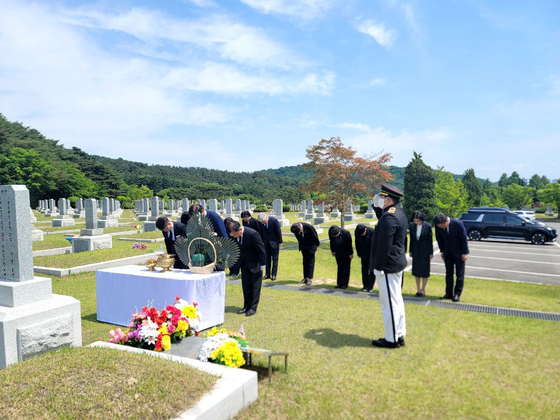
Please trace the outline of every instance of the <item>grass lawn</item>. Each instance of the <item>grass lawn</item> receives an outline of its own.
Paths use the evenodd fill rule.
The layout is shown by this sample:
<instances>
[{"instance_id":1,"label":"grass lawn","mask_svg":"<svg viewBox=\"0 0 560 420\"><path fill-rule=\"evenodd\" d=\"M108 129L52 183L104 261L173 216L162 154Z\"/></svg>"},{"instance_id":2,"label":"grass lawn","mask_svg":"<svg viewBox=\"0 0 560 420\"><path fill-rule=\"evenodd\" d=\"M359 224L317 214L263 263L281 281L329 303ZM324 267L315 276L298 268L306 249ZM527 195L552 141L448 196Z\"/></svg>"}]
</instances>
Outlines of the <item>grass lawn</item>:
<instances>
[{"instance_id":1,"label":"grass lawn","mask_svg":"<svg viewBox=\"0 0 560 420\"><path fill-rule=\"evenodd\" d=\"M272 385L262 376L259 385L259 399L238 419L353 419L358 418L405 419L556 419L560 417L560 357L557 351L560 323L407 305L407 347L395 350L382 350L371 347L371 340L383 336L383 324L379 302L341 297L263 289L258 314L249 318L236 314L242 303L241 286L227 285L226 290L226 306L225 327L236 330L242 323L253 346L289 352L289 373L285 376L281 362L277 362ZM85 273L52 280L54 292L73 296L81 301L83 337L84 345L99 340L107 340L111 325L96 322L95 273ZM521 297L531 295L532 285L514 284L521 289L513 293L509 283L486 281L501 299L501 306L506 306L518 293ZM264 367L267 358L255 356L254 361ZM147 368L140 368L136 373L147 372ZM558 291L554 291L556 303L559 299Z\"/></svg>"},{"instance_id":2,"label":"grass lawn","mask_svg":"<svg viewBox=\"0 0 560 420\"><path fill-rule=\"evenodd\" d=\"M114 237L112 243L113 248L79 253L53 256L39 257L34 257L33 264L37 266L60 268L68 268L100 262L151 253L159 250L160 244L158 243L149 244L146 250L132 248L134 242L126 241L119 241Z\"/></svg>"},{"instance_id":3,"label":"grass lawn","mask_svg":"<svg viewBox=\"0 0 560 420\"><path fill-rule=\"evenodd\" d=\"M9 367L0 371L0 419L107 419L174 418L179 413L193 406L206 392L211 390L217 378L183 365L164 360L107 349L81 347L52 352Z\"/></svg>"},{"instance_id":4,"label":"grass lawn","mask_svg":"<svg viewBox=\"0 0 560 420\"><path fill-rule=\"evenodd\" d=\"M59 248L71 246L70 241L66 240L66 236L74 236L71 234L69 235L65 234L53 234L49 235L44 235L44 241L36 241L32 243L33 251Z\"/></svg>"}]
</instances>

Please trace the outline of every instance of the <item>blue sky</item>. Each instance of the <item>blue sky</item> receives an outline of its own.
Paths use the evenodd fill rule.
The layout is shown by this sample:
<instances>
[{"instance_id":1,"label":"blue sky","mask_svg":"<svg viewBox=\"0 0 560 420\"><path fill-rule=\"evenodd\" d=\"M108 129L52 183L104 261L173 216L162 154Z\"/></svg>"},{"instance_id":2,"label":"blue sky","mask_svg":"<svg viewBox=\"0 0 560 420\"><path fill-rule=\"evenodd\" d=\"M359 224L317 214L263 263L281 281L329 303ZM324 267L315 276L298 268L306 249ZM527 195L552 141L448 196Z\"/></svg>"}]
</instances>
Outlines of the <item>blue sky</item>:
<instances>
[{"instance_id":1,"label":"blue sky","mask_svg":"<svg viewBox=\"0 0 560 420\"><path fill-rule=\"evenodd\" d=\"M425 163L459 174L473 167L477 176L497 181L501 174L516 171L526 179L536 173L552 178L560 178L560 1L526 1L436 0L429 1L371 0L276 0L54 1L0 0L0 114L35 128L68 147L77 146L89 153L149 163L249 171L305 163L306 148L325 138L338 136L361 155L391 152L393 165L406 166L414 151L422 153Z\"/></svg>"}]
</instances>

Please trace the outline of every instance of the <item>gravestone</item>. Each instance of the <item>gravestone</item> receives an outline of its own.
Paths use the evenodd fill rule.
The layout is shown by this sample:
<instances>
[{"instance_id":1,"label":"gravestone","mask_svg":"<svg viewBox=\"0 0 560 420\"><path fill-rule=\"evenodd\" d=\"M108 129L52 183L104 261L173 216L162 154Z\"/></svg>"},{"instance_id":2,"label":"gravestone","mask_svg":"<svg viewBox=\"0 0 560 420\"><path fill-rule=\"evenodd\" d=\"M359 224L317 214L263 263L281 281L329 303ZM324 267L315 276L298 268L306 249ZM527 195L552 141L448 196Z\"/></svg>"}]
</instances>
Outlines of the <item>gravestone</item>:
<instances>
[{"instance_id":1,"label":"gravestone","mask_svg":"<svg viewBox=\"0 0 560 420\"><path fill-rule=\"evenodd\" d=\"M32 242L41 241L45 240L44 239L44 234L42 230L37 229L36 230L32 223L37 223L37 219L34 215L33 211L30 208L30 222L32 225L31 238L32 236Z\"/></svg>"},{"instance_id":2,"label":"gravestone","mask_svg":"<svg viewBox=\"0 0 560 420\"><path fill-rule=\"evenodd\" d=\"M0 369L37 355L66 346L78 346L82 345L80 302L71 297L53 294L51 278L34 277L31 234L29 191L22 185L0 186L0 363Z\"/></svg>"},{"instance_id":3,"label":"gravestone","mask_svg":"<svg viewBox=\"0 0 560 420\"><path fill-rule=\"evenodd\" d=\"M365 218L373 219L375 215L375 214L373 210L373 202L374 201L370 200L368 202L367 210L365 214Z\"/></svg>"},{"instance_id":4,"label":"gravestone","mask_svg":"<svg viewBox=\"0 0 560 420\"><path fill-rule=\"evenodd\" d=\"M59 214L56 218L52 220L52 227L62 227L71 226L75 225L75 222L71 216L67 213L68 206L66 198L61 198L58 200Z\"/></svg>"},{"instance_id":5,"label":"gravestone","mask_svg":"<svg viewBox=\"0 0 560 420\"><path fill-rule=\"evenodd\" d=\"M98 219L97 223L97 227L101 229L109 227L118 227L118 220L113 217L110 212L110 199L106 197L101 200L101 204L102 214Z\"/></svg>"},{"instance_id":6,"label":"gravestone","mask_svg":"<svg viewBox=\"0 0 560 420\"><path fill-rule=\"evenodd\" d=\"M48 203L48 209L45 213L44 216L47 217L53 217L58 216L58 214L54 199L49 199L47 203Z\"/></svg>"},{"instance_id":7,"label":"gravestone","mask_svg":"<svg viewBox=\"0 0 560 420\"><path fill-rule=\"evenodd\" d=\"M314 217L313 222L314 225L318 225L325 222L329 220L328 216L325 215L324 210L324 205L322 202L318 207L318 212L316 217Z\"/></svg>"},{"instance_id":8,"label":"gravestone","mask_svg":"<svg viewBox=\"0 0 560 420\"><path fill-rule=\"evenodd\" d=\"M337 219L341 217L341 213L338 208L338 206L334 206L336 207L331 211L330 216Z\"/></svg>"},{"instance_id":9,"label":"gravestone","mask_svg":"<svg viewBox=\"0 0 560 420\"><path fill-rule=\"evenodd\" d=\"M167 212L164 213L165 216L170 218L172 217L176 217L178 216L177 212L175 208L175 200L171 199L169 199L168 202L168 208Z\"/></svg>"},{"instance_id":10,"label":"gravestone","mask_svg":"<svg viewBox=\"0 0 560 420\"><path fill-rule=\"evenodd\" d=\"M241 200L236 198L235 209L234 215L238 217L240 216L241 210Z\"/></svg>"},{"instance_id":11,"label":"gravestone","mask_svg":"<svg viewBox=\"0 0 560 420\"><path fill-rule=\"evenodd\" d=\"M209 211L218 212L218 204L217 199L210 199L208 203L208 209Z\"/></svg>"},{"instance_id":12,"label":"gravestone","mask_svg":"<svg viewBox=\"0 0 560 420\"><path fill-rule=\"evenodd\" d=\"M546 216L554 216L554 214L551 206L547 206L547 209L545 213Z\"/></svg>"},{"instance_id":13,"label":"gravestone","mask_svg":"<svg viewBox=\"0 0 560 420\"><path fill-rule=\"evenodd\" d=\"M279 221L281 227L289 226L289 220L285 218L283 211L283 200L279 199L275 199L272 203L273 209L273 214L275 218Z\"/></svg>"},{"instance_id":14,"label":"gravestone","mask_svg":"<svg viewBox=\"0 0 560 420\"><path fill-rule=\"evenodd\" d=\"M350 201L348 201L346 211L344 215L344 221L353 221L355 218L355 214L354 216L352 202Z\"/></svg>"},{"instance_id":15,"label":"gravestone","mask_svg":"<svg viewBox=\"0 0 560 420\"><path fill-rule=\"evenodd\" d=\"M304 219L307 220L313 219L315 217L315 213L313 207L313 200L308 200L306 213L305 214Z\"/></svg>"},{"instance_id":16,"label":"gravestone","mask_svg":"<svg viewBox=\"0 0 560 420\"><path fill-rule=\"evenodd\" d=\"M224 217L233 217L234 213L233 212L233 202L231 198L229 198L225 200Z\"/></svg>"},{"instance_id":17,"label":"gravestone","mask_svg":"<svg viewBox=\"0 0 560 420\"><path fill-rule=\"evenodd\" d=\"M303 200L300 205L300 211L299 209L298 217L305 218L307 205L305 200Z\"/></svg>"},{"instance_id":18,"label":"gravestone","mask_svg":"<svg viewBox=\"0 0 560 420\"><path fill-rule=\"evenodd\" d=\"M151 214L148 218L148 220L144 222L143 228L143 232L147 232L156 231L157 229L155 225L155 221L156 221L159 215L159 197L155 196L154 196L152 197L151 198Z\"/></svg>"},{"instance_id":19,"label":"gravestone","mask_svg":"<svg viewBox=\"0 0 560 420\"><path fill-rule=\"evenodd\" d=\"M145 198L141 200L141 207L140 205L141 210L138 214L138 221L147 221L150 215L150 200L147 198Z\"/></svg>"},{"instance_id":20,"label":"gravestone","mask_svg":"<svg viewBox=\"0 0 560 420\"><path fill-rule=\"evenodd\" d=\"M85 217L85 213L83 204L83 200L82 198L78 198L76 201L76 207L75 212L73 216L75 218L83 218Z\"/></svg>"},{"instance_id":21,"label":"gravestone","mask_svg":"<svg viewBox=\"0 0 560 420\"><path fill-rule=\"evenodd\" d=\"M112 236L103 233L103 229L98 227L97 204L97 200L93 199L86 199L84 207L85 207L86 228L81 230L79 236L74 236L72 240L72 252L75 253L98 250L99 249L107 249L112 248Z\"/></svg>"},{"instance_id":22,"label":"gravestone","mask_svg":"<svg viewBox=\"0 0 560 420\"><path fill-rule=\"evenodd\" d=\"M190 203L189 199L185 198L182 201L182 213L187 212L189 211Z\"/></svg>"}]
</instances>

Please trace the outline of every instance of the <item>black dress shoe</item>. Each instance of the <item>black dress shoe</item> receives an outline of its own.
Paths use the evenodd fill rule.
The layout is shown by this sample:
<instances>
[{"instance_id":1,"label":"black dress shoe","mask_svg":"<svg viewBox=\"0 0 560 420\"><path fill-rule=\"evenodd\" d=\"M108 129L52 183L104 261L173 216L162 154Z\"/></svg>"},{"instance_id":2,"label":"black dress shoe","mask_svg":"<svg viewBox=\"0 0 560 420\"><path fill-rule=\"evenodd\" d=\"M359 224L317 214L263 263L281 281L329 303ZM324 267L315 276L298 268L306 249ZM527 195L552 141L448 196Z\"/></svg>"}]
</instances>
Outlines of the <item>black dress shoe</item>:
<instances>
[{"instance_id":1,"label":"black dress shoe","mask_svg":"<svg viewBox=\"0 0 560 420\"><path fill-rule=\"evenodd\" d=\"M451 299L454 297L450 295L445 295L441 297L440 300L447 299Z\"/></svg>"},{"instance_id":2,"label":"black dress shoe","mask_svg":"<svg viewBox=\"0 0 560 420\"><path fill-rule=\"evenodd\" d=\"M372 341L373 346L384 348L396 348L400 347L400 343L398 342L390 342L384 339L385 338L380 338L380 339Z\"/></svg>"},{"instance_id":3,"label":"black dress shoe","mask_svg":"<svg viewBox=\"0 0 560 420\"><path fill-rule=\"evenodd\" d=\"M422 297L422 293L418 292L415 294L415 297Z\"/></svg>"},{"instance_id":4,"label":"black dress shoe","mask_svg":"<svg viewBox=\"0 0 560 420\"><path fill-rule=\"evenodd\" d=\"M273 281L277 280L276 279L276 276L272 276L271 279Z\"/></svg>"},{"instance_id":5,"label":"black dress shoe","mask_svg":"<svg viewBox=\"0 0 560 420\"><path fill-rule=\"evenodd\" d=\"M256 311L254 309L250 309L246 312L246 316L251 316L256 314Z\"/></svg>"},{"instance_id":6,"label":"black dress shoe","mask_svg":"<svg viewBox=\"0 0 560 420\"><path fill-rule=\"evenodd\" d=\"M347 289L348 286L341 286L341 289Z\"/></svg>"},{"instance_id":7,"label":"black dress shoe","mask_svg":"<svg viewBox=\"0 0 560 420\"><path fill-rule=\"evenodd\" d=\"M305 284L307 281L307 279L306 278L302 279L299 283L300 284Z\"/></svg>"},{"instance_id":8,"label":"black dress shoe","mask_svg":"<svg viewBox=\"0 0 560 420\"><path fill-rule=\"evenodd\" d=\"M339 289L342 287L338 285L337 286L336 284L335 289Z\"/></svg>"},{"instance_id":9,"label":"black dress shoe","mask_svg":"<svg viewBox=\"0 0 560 420\"><path fill-rule=\"evenodd\" d=\"M244 308L240 310L239 309L237 313L239 314L243 314L247 312L248 310L245 308Z\"/></svg>"},{"instance_id":10,"label":"black dress shoe","mask_svg":"<svg viewBox=\"0 0 560 420\"><path fill-rule=\"evenodd\" d=\"M267 275L262 279L267 280L265 279L270 279L270 275Z\"/></svg>"},{"instance_id":11,"label":"black dress shoe","mask_svg":"<svg viewBox=\"0 0 560 420\"><path fill-rule=\"evenodd\" d=\"M460 297L459 295L455 295L452 297L452 301L455 302L460 302Z\"/></svg>"},{"instance_id":12,"label":"black dress shoe","mask_svg":"<svg viewBox=\"0 0 560 420\"><path fill-rule=\"evenodd\" d=\"M398 343L400 347L404 347L405 345L405 341L403 336L402 336L398 338Z\"/></svg>"}]
</instances>

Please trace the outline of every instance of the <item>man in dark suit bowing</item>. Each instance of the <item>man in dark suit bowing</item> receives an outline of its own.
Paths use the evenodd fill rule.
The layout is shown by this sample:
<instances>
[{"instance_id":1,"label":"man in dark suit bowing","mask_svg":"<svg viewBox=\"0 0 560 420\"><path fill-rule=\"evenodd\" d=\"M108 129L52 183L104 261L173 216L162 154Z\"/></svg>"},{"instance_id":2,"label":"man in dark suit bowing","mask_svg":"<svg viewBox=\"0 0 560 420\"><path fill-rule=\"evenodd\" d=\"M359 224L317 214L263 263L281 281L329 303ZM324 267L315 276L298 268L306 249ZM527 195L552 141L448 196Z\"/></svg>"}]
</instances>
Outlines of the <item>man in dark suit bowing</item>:
<instances>
[{"instance_id":1,"label":"man in dark suit bowing","mask_svg":"<svg viewBox=\"0 0 560 420\"><path fill-rule=\"evenodd\" d=\"M276 280L279 256L279 250L283 243L282 234L280 224L277 219L265 213L260 213L258 216L258 220L261 225L260 228L260 234L265 246L266 256L266 268L265 279L271 278L272 282Z\"/></svg>"},{"instance_id":2,"label":"man in dark suit bowing","mask_svg":"<svg viewBox=\"0 0 560 420\"><path fill-rule=\"evenodd\" d=\"M303 274L304 278L300 281L300 284L306 284L307 286L311 286L314 272L315 258L315 254L320 243L317 233L313 226L307 223L294 223L290 229L298 241L299 250L302 254L303 260Z\"/></svg>"},{"instance_id":3,"label":"man in dark suit bowing","mask_svg":"<svg viewBox=\"0 0 560 420\"><path fill-rule=\"evenodd\" d=\"M375 281L375 276L372 270L369 269L370 263L372 238L374 234L374 229L366 226L362 224L358 224L355 230L355 242L357 254L361 259L361 268L363 287L362 291L367 292L373 292Z\"/></svg>"},{"instance_id":4,"label":"man in dark suit bowing","mask_svg":"<svg viewBox=\"0 0 560 420\"><path fill-rule=\"evenodd\" d=\"M182 223L178 222L174 222L170 220L166 217L158 217L156 220L156 227L161 230L163 235L166 248L168 254L176 255L176 251L174 245L176 240L178 236L187 237L186 226ZM179 269L188 269L188 267L176 256L174 264L174 268Z\"/></svg>"},{"instance_id":5,"label":"man in dark suit bowing","mask_svg":"<svg viewBox=\"0 0 560 420\"><path fill-rule=\"evenodd\" d=\"M227 237L227 233L223 221L219 215L215 212L207 210L199 204L192 204L189 209L189 214L193 217L199 214L203 217L207 217L211 222L214 228L215 233L220 237Z\"/></svg>"},{"instance_id":6,"label":"man in dark suit bowing","mask_svg":"<svg viewBox=\"0 0 560 420\"><path fill-rule=\"evenodd\" d=\"M466 230L462 222L456 219L450 218L443 214L437 214L434 219L434 224L436 227L436 239L441 252L441 256L444 261L446 269L446 294L440 299L451 299L455 302L459 302L464 285L465 263L468 257L469 252L467 235ZM454 281L454 268L457 276L455 287L453 287Z\"/></svg>"},{"instance_id":7,"label":"man in dark suit bowing","mask_svg":"<svg viewBox=\"0 0 560 420\"><path fill-rule=\"evenodd\" d=\"M266 259L266 254L263 242L259 234L253 229L240 225L239 222L233 221L228 224L229 235L238 241L240 248L240 255L243 293L244 297L244 308L238 311L239 315L245 313L247 317L255 314L259 303L262 283L262 271L265 267Z\"/></svg>"}]
</instances>

